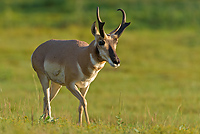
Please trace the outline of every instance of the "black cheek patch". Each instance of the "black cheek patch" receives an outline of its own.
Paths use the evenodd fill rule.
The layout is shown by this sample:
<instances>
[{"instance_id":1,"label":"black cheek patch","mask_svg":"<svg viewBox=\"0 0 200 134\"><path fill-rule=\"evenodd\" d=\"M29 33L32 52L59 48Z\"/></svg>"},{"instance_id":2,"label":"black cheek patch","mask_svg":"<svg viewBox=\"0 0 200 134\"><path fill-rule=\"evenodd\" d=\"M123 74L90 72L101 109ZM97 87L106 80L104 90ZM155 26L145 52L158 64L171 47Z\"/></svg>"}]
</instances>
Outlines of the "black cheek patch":
<instances>
[{"instance_id":1,"label":"black cheek patch","mask_svg":"<svg viewBox=\"0 0 200 134\"><path fill-rule=\"evenodd\" d=\"M109 55L111 59L114 64L119 64L120 62L120 61L115 51L114 52L112 48L109 44L109 48L108 52L109 50Z\"/></svg>"}]
</instances>

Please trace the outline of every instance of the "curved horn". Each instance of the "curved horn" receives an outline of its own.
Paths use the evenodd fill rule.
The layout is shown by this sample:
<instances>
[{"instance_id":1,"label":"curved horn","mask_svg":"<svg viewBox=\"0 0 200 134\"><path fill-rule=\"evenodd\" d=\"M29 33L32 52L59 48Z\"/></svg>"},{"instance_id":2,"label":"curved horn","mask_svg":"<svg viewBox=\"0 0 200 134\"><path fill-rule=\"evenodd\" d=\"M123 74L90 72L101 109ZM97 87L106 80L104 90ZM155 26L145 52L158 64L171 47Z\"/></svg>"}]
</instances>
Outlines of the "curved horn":
<instances>
[{"instance_id":1,"label":"curved horn","mask_svg":"<svg viewBox=\"0 0 200 134\"><path fill-rule=\"evenodd\" d=\"M97 7L97 9L96 13L98 22L100 35L104 38L106 34L105 33L103 29L103 27L105 23L106 22L102 22L99 15L99 7Z\"/></svg>"},{"instance_id":2,"label":"curved horn","mask_svg":"<svg viewBox=\"0 0 200 134\"><path fill-rule=\"evenodd\" d=\"M122 17L122 21L121 26L118 30L118 31L115 32L115 35L118 35L118 39L120 37L122 33L129 24L130 26L130 22L128 23L126 23L126 14L124 10L123 9L119 9L116 11L121 11L123 16Z\"/></svg>"},{"instance_id":3,"label":"curved horn","mask_svg":"<svg viewBox=\"0 0 200 134\"><path fill-rule=\"evenodd\" d=\"M121 26L121 24L119 24L119 26L115 29L109 33L110 35L114 33L114 34L118 31Z\"/></svg>"},{"instance_id":4,"label":"curved horn","mask_svg":"<svg viewBox=\"0 0 200 134\"><path fill-rule=\"evenodd\" d=\"M122 23L120 24L124 24L125 21L126 23L126 14L124 10L123 9L119 9L116 11L121 11L123 16L122 19Z\"/></svg>"}]
</instances>

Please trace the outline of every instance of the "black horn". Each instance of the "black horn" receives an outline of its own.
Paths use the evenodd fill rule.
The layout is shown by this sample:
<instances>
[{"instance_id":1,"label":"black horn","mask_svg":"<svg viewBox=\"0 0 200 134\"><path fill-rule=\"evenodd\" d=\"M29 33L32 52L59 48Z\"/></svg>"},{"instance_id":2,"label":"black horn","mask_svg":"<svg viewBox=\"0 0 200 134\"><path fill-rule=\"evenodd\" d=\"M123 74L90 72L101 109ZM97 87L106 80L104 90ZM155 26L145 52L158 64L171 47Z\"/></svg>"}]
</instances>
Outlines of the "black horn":
<instances>
[{"instance_id":1,"label":"black horn","mask_svg":"<svg viewBox=\"0 0 200 134\"><path fill-rule=\"evenodd\" d=\"M106 22L102 22L99 15L99 7L97 7L97 11L96 14L98 22L100 35L104 38L106 34L105 33L103 27L105 23Z\"/></svg>"},{"instance_id":2,"label":"black horn","mask_svg":"<svg viewBox=\"0 0 200 134\"><path fill-rule=\"evenodd\" d=\"M126 22L126 14L124 10L123 9L119 9L116 11L121 11L123 16L122 17L122 22L120 27L115 33L116 36L117 34L119 38L123 32L128 25L130 25L131 22L127 23Z\"/></svg>"}]
</instances>

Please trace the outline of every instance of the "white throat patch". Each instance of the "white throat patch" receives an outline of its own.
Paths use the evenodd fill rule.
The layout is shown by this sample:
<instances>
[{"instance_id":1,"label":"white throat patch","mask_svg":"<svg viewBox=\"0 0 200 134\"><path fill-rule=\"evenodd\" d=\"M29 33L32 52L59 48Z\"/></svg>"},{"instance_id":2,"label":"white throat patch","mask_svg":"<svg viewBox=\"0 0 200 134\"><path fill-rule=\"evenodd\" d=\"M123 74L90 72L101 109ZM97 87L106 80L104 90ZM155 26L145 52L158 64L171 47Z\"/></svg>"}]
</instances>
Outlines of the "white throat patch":
<instances>
[{"instance_id":1,"label":"white throat patch","mask_svg":"<svg viewBox=\"0 0 200 134\"><path fill-rule=\"evenodd\" d=\"M100 63L96 61L93 57L91 53L90 54L90 58L91 62L95 67L96 68L100 68L104 67L105 63L104 61L104 63Z\"/></svg>"}]
</instances>

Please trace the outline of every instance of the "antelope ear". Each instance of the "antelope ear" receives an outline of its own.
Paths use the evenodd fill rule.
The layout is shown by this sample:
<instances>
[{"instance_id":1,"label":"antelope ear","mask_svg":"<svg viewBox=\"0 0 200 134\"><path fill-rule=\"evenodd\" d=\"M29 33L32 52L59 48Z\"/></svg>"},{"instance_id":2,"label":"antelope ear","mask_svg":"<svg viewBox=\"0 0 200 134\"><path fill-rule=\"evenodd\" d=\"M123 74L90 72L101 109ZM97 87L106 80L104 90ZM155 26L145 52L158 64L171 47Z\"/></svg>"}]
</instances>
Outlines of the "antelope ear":
<instances>
[{"instance_id":1,"label":"antelope ear","mask_svg":"<svg viewBox=\"0 0 200 134\"><path fill-rule=\"evenodd\" d=\"M96 26L96 21L92 24L91 31L94 36L96 36L98 33L99 35L99 33Z\"/></svg>"}]
</instances>

